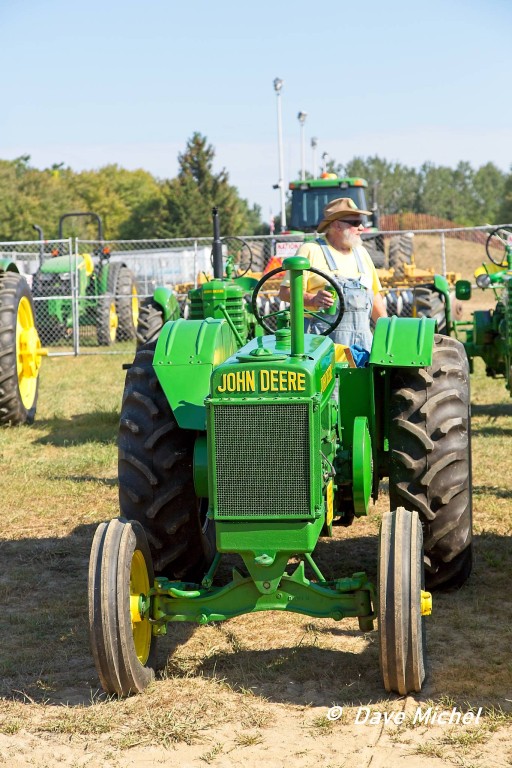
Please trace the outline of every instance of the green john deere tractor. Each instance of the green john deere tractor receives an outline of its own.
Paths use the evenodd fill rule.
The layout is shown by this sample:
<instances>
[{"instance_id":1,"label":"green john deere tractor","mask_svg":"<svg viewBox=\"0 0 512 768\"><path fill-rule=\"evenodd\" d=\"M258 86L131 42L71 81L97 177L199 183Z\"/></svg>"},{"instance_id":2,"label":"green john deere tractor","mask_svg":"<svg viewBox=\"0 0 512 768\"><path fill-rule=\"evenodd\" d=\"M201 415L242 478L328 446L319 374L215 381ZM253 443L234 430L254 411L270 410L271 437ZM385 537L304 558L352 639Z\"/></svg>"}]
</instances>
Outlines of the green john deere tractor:
<instances>
[{"instance_id":1,"label":"green john deere tractor","mask_svg":"<svg viewBox=\"0 0 512 768\"><path fill-rule=\"evenodd\" d=\"M290 272L291 310L279 312L277 332L252 339L241 347L228 319L173 320L165 324L157 338L140 347L127 373L119 432L119 470L120 518L99 525L92 544L89 572L89 612L91 645L101 684L107 692L123 696L143 690L154 676L156 640L174 620L204 624L258 611L292 611L319 618L358 617L361 631L370 631L377 620L382 674L385 689L403 694L420 690L425 674L424 618L431 610L430 588L460 586L470 574L472 545L470 458L469 371L464 349L457 340L435 334L435 320L388 317L377 322L368 366L351 368L347 354L327 337L304 334L303 272L312 268L304 257L286 258L283 267ZM390 511L384 513L379 538L376 586L362 571L326 580L314 555L319 536L331 536L334 524L348 525L366 513L383 477L389 477ZM221 558L235 554L242 559L227 583L215 582ZM343 315L343 300L337 284L318 271L333 287L339 300L336 317L321 316L334 329ZM260 279L253 293L253 307L263 286L280 268ZM271 330L266 316L258 319Z\"/></svg>"},{"instance_id":2,"label":"green john deere tractor","mask_svg":"<svg viewBox=\"0 0 512 768\"><path fill-rule=\"evenodd\" d=\"M135 338L138 318L138 294L134 273L122 262L112 261L109 247L103 245L103 229L100 215L90 212L75 212L62 215L59 221L59 240L63 240L63 222L70 217L92 217L96 222L98 230L97 246L92 254L62 255L57 248L50 258L42 260L33 280L33 291L36 298L36 319L38 328L44 343L58 343L61 339L71 335L74 324L81 326L95 326L97 343L102 346L108 346L115 342ZM74 315L75 297L78 297L78 313ZM39 232L42 240L42 230L36 226Z\"/></svg>"},{"instance_id":3,"label":"green john deere tractor","mask_svg":"<svg viewBox=\"0 0 512 768\"><path fill-rule=\"evenodd\" d=\"M486 243L486 252L489 262L484 264L475 271L476 285L483 290L492 288L496 301L494 309L474 311L470 320L453 320L451 313L450 293L447 285L441 276L436 276L436 287L444 303L447 332L462 342L468 357L470 372L473 372L474 358L479 357L484 361L487 375L491 377L504 376L507 388L512 396L512 227L498 227L489 233ZM458 280L455 286L456 299L468 301L471 297L471 282L466 280Z\"/></svg>"},{"instance_id":4,"label":"green john deere tractor","mask_svg":"<svg viewBox=\"0 0 512 768\"><path fill-rule=\"evenodd\" d=\"M0 258L0 425L15 425L34 422L38 397L39 375L42 356L47 353L42 348L35 325L35 314L31 293L25 278L19 273L16 265L8 259Z\"/></svg>"},{"instance_id":5,"label":"green john deere tractor","mask_svg":"<svg viewBox=\"0 0 512 768\"><path fill-rule=\"evenodd\" d=\"M242 346L248 339L263 333L245 297L258 284L256 279L246 275L253 265L253 254L250 245L240 237L220 237L220 227L218 210L215 206L212 211L213 221L213 247L212 256L213 278L188 293L188 319L197 320L208 318L226 319L237 341L238 346ZM143 300L140 306L137 329L137 345L140 346L157 338L165 322L178 319L180 315L180 307L175 292L170 288L158 287L152 297ZM223 246L229 248L225 271L223 265Z\"/></svg>"},{"instance_id":6,"label":"green john deere tractor","mask_svg":"<svg viewBox=\"0 0 512 768\"><path fill-rule=\"evenodd\" d=\"M294 232L314 233L322 215L323 209L331 200L342 197L350 197L360 210L371 210L367 207L366 190L369 182L361 178L351 177L339 177L333 173L326 173L322 178L291 182L288 187L292 191L290 229ZM404 264L410 264L412 259L413 241L410 232L390 238L388 253L386 258L383 236L379 232L379 217L377 204L374 199L371 220L366 221L363 236L364 245L370 254L376 268L380 269L388 266L394 269L397 278L403 279Z\"/></svg>"}]
</instances>

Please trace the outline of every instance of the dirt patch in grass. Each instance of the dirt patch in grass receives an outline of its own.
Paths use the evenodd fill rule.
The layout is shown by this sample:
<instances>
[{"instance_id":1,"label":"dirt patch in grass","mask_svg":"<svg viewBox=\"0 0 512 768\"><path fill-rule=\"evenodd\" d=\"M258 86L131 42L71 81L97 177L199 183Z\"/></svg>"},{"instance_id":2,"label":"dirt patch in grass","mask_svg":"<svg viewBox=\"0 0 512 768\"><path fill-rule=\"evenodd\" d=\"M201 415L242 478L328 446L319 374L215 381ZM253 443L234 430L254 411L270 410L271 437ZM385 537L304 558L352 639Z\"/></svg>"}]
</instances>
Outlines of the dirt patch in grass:
<instances>
[{"instance_id":1,"label":"dirt patch in grass","mask_svg":"<svg viewBox=\"0 0 512 768\"><path fill-rule=\"evenodd\" d=\"M49 360L44 365L37 424L0 432L2 471L0 478L0 637L0 763L18 766L109 765L255 766L263 760L274 766L378 766L512 766L512 629L512 503L512 461L509 448L512 431L512 404L502 380L487 379L479 362L472 380L475 565L471 580L459 591L434 597L434 611L428 622L429 675L421 695L403 698L382 693L376 632L361 633L355 621L323 621L291 614L255 614L204 627L173 625L159 647L159 677L144 694L121 702L102 695L87 643L87 570L90 545L97 522L117 516L117 424L124 377L120 356ZM316 555L322 571L342 576L362 569L375 577L379 518L389 504L384 483L382 496L370 516L320 542ZM481 711L478 723L446 725L414 722L416 709ZM379 721L379 713L404 713L404 723ZM339 720L326 718L333 704L344 709ZM366 709L374 720L362 722Z\"/></svg>"}]
</instances>

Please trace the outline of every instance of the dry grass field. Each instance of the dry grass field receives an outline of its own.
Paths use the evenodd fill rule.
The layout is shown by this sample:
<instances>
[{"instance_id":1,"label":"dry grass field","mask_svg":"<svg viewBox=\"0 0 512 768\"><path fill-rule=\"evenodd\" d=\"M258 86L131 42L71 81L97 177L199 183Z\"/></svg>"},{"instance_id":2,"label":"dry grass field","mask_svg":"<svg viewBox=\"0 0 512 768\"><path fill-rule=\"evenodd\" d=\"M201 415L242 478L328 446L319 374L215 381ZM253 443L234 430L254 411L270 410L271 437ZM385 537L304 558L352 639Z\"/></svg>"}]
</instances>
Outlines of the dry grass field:
<instances>
[{"instance_id":1,"label":"dry grass field","mask_svg":"<svg viewBox=\"0 0 512 768\"><path fill-rule=\"evenodd\" d=\"M117 428L127 355L51 359L44 362L37 422L32 426L0 431L0 638L0 764L11 766L206 766L291 766L295 768L371 766L512 766L512 457L512 403L502 380L489 380L478 363L472 380L475 565L471 580L458 592L434 595L434 613L428 620L429 676L421 695L404 698L383 693L380 679L376 633L361 633L354 621L335 622L281 614L255 614L203 627L174 625L160 643L159 676L145 694L121 701L103 696L87 645L87 570L90 545L97 523L117 515ZM369 516L318 545L318 563L324 572L345 575L364 569L375 578L378 522L388 503L384 482L381 498ZM474 712L484 708L477 724L438 725L413 723L417 705ZM356 724L359 706L368 706L375 712L406 712L404 724ZM339 720L328 720L327 711L333 704L345 708Z\"/></svg>"}]
</instances>

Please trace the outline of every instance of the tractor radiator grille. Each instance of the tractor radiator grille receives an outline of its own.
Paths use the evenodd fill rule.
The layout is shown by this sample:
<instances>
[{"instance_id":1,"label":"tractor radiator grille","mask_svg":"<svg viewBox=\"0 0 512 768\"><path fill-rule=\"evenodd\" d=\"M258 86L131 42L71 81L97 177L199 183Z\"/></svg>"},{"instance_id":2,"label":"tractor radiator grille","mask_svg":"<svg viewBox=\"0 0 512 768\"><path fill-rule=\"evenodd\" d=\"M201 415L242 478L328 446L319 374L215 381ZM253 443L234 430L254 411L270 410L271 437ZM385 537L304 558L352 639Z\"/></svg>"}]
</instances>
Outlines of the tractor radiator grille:
<instances>
[{"instance_id":1,"label":"tractor radiator grille","mask_svg":"<svg viewBox=\"0 0 512 768\"><path fill-rule=\"evenodd\" d=\"M225 304L226 310L237 331L243 335L245 332L245 316L244 299L239 297L226 297ZM193 296L191 300L190 311L190 319L203 319L205 315L202 297ZM221 318L223 316L218 310L214 316Z\"/></svg>"},{"instance_id":2,"label":"tractor radiator grille","mask_svg":"<svg viewBox=\"0 0 512 768\"><path fill-rule=\"evenodd\" d=\"M265 519L306 518L313 517L310 502L310 437L308 403L297 404L227 405L214 407L217 497L217 517L221 519Z\"/></svg>"}]
</instances>

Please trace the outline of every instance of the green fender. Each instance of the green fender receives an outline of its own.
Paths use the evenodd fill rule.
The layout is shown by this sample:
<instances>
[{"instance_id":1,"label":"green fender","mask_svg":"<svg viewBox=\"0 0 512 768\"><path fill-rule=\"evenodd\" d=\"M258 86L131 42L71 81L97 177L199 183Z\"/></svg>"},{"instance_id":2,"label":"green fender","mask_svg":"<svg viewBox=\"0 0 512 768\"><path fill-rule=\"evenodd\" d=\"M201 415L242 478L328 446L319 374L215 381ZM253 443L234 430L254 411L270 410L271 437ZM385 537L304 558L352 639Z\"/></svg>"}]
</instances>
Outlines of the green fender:
<instances>
[{"instance_id":1,"label":"green fender","mask_svg":"<svg viewBox=\"0 0 512 768\"><path fill-rule=\"evenodd\" d=\"M19 271L15 263L8 259L4 259L0 258L0 271L20 272Z\"/></svg>"},{"instance_id":2,"label":"green fender","mask_svg":"<svg viewBox=\"0 0 512 768\"><path fill-rule=\"evenodd\" d=\"M204 401L210 391L210 379L213 369L223 362L238 349L234 335L226 321L209 318L203 320L186 320L180 319L166 323L161 330L156 347L153 364L158 379L171 407L180 428L204 431L206 427L206 410Z\"/></svg>"},{"instance_id":3,"label":"green fender","mask_svg":"<svg viewBox=\"0 0 512 768\"><path fill-rule=\"evenodd\" d=\"M180 317L180 309L178 301L174 292L172 289L164 287L157 287L153 295L153 301L162 307L164 323L170 320L178 320Z\"/></svg>"},{"instance_id":4,"label":"green fender","mask_svg":"<svg viewBox=\"0 0 512 768\"><path fill-rule=\"evenodd\" d=\"M252 292L258 283L258 279L246 276L242 276L234 279L234 281L236 284L241 286L244 290L248 292Z\"/></svg>"},{"instance_id":5,"label":"green fender","mask_svg":"<svg viewBox=\"0 0 512 768\"><path fill-rule=\"evenodd\" d=\"M370 365L400 367L426 367L431 365L436 323L434 319L424 317L418 318L402 318L394 316L379 319L376 324L370 358Z\"/></svg>"},{"instance_id":6,"label":"green fender","mask_svg":"<svg viewBox=\"0 0 512 768\"><path fill-rule=\"evenodd\" d=\"M437 274L434 277L434 286L436 290L444 296L447 302L451 301L450 300L450 285L445 277L441 275Z\"/></svg>"},{"instance_id":7,"label":"green fender","mask_svg":"<svg viewBox=\"0 0 512 768\"><path fill-rule=\"evenodd\" d=\"M44 274L66 274L75 269L83 263L83 258L79 256L78 261L75 255L69 254L71 255L56 256L45 260L41 268L41 272Z\"/></svg>"}]
</instances>

